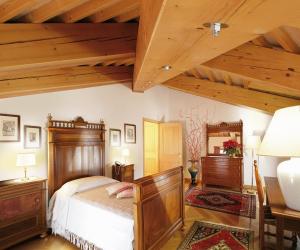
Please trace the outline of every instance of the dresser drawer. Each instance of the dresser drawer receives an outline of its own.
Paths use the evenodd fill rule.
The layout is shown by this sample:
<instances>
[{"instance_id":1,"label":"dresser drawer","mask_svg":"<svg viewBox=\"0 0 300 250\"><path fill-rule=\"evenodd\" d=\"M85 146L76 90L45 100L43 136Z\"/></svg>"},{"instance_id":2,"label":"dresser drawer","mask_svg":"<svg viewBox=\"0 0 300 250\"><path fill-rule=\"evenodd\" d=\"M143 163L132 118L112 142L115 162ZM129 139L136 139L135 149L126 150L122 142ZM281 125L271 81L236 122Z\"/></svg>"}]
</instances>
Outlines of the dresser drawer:
<instances>
[{"instance_id":1,"label":"dresser drawer","mask_svg":"<svg viewBox=\"0 0 300 250\"><path fill-rule=\"evenodd\" d=\"M21 216L23 216L30 213L36 213L41 207L42 197L42 193L40 192L35 192L37 193L33 193L15 197L14 198L4 199L0 199L0 221L2 221Z\"/></svg>"}]
</instances>

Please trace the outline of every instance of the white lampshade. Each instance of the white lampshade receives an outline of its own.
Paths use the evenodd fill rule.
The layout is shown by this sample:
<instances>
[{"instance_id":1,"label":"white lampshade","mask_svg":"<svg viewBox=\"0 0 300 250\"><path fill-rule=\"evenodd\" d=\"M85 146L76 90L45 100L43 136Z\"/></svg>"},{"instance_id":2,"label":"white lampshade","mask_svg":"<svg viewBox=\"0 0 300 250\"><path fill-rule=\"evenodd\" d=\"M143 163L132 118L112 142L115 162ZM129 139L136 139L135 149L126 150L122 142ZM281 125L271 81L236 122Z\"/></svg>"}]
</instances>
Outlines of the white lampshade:
<instances>
[{"instance_id":1,"label":"white lampshade","mask_svg":"<svg viewBox=\"0 0 300 250\"><path fill-rule=\"evenodd\" d=\"M246 146L248 149L257 149L259 148L261 143L261 139L260 136L250 135L252 136L249 136L247 137Z\"/></svg>"},{"instance_id":2,"label":"white lampshade","mask_svg":"<svg viewBox=\"0 0 300 250\"><path fill-rule=\"evenodd\" d=\"M300 157L300 106L294 106L277 110L274 115L269 126L259 149L259 154L268 156L289 157Z\"/></svg>"},{"instance_id":3,"label":"white lampshade","mask_svg":"<svg viewBox=\"0 0 300 250\"><path fill-rule=\"evenodd\" d=\"M128 148L124 148L122 151L122 155L125 157L128 157L130 154L130 152Z\"/></svg>"},{"instance_id":4,"label":"white lampshade","mask_svg":"<svg viewBox=\"0 0 300 250\"><path fill-rule=\"evenodd\" d=\"M35 154L31 153L25 153L21 154L17 154L16 166L22 167L33 166L36 164Z\"/></svg>"}]
</instances>

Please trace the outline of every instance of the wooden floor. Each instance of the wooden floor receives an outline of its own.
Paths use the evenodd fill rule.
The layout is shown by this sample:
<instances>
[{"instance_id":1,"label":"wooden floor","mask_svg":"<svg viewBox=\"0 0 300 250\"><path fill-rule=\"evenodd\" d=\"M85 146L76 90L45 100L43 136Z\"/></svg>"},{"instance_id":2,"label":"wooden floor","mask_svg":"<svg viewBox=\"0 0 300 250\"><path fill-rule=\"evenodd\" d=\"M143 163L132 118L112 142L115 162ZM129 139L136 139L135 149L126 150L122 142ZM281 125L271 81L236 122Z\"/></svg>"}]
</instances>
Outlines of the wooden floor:
<instances>
[{"instance_id":1,"label":"wooden floor","mask_svg":"<svg viewBox=\"0 0 300 250\"><path fill-rule=\"evenodd\" d=\"M256 219L251 219L220 212L188 206L185 207L186 217L185 222L185 226L183 231L177 231L165 245L161 250L175 250L184 238L194 221L205 221L224 224L253 230L255 232L254 247L255 250L259 249L258 246L258 207L257 212ZM67 241L57 236L50 235L43 239L37 237L15 246L9 249L14 250L73 250L78 249ZM273 237L267 237L265 238L267 249L276 249L275 240ZM286 241L286 249L292 249L290 242ZM299 241L297 249L300 250L300 243ZM273 228L269 228L270 231L275 232Z\"/></svg>"}]
</instances>

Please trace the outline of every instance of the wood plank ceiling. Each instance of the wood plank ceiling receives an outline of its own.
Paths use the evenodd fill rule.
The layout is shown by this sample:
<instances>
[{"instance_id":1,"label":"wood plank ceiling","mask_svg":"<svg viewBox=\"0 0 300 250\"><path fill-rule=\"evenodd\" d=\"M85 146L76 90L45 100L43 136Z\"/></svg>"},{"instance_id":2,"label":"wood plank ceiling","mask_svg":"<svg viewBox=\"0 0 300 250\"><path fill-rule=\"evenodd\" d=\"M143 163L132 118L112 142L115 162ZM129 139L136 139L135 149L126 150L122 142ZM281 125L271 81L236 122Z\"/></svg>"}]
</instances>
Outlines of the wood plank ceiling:
<instances>
[{"instance_id":1,"label":"wood plank ceiling","mask_svg":"<svg viewBox=\"0 0 300 250\"><path fill-rule=\"evenodd\" d=\"M300 104L300 7L300 1L290 0L288 4L285 0L250 0L157 0L153 1L145 0L0 0L0 56L0 98L118 83L133 83L133 90L142 92L157 84L162 84L167 87L231 104L249 107L272 113L278 108ZM202 24L217 21L226 23L229 27L222 30L218 37L213 36L210 29ZM165 65L170 65L171 69L166 72L161 68ZM271 19L268 13L272 13Z\"/></svg>"}]
</instances>

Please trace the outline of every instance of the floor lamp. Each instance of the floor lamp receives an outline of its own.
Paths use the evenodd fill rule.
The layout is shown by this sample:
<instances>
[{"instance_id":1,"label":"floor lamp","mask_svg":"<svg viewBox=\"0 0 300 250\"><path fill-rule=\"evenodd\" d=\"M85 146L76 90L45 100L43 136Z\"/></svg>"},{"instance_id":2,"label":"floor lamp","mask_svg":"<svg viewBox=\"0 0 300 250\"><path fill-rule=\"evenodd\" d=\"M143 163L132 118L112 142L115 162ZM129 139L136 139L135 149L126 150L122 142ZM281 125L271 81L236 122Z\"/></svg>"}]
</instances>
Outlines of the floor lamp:
<instances>
[{"instance_id":1,"label":"floor lamp","mask_svg":"<svg viewBox=\"0 0 300 250\"><path fill-rule=\"evenodd\" d=\"M250 135L252 136L247 137L247 141L246 145L247 149L251 149L251 171L252 175L251 180L251 189L246 192L253 194L255 193L253 182L254 182L253 171L254 173L253 166L253 162L255 155L257 155L258 148L259 148L261 143L261 139L260 136Z\"/></svg>"}]
</instances>

